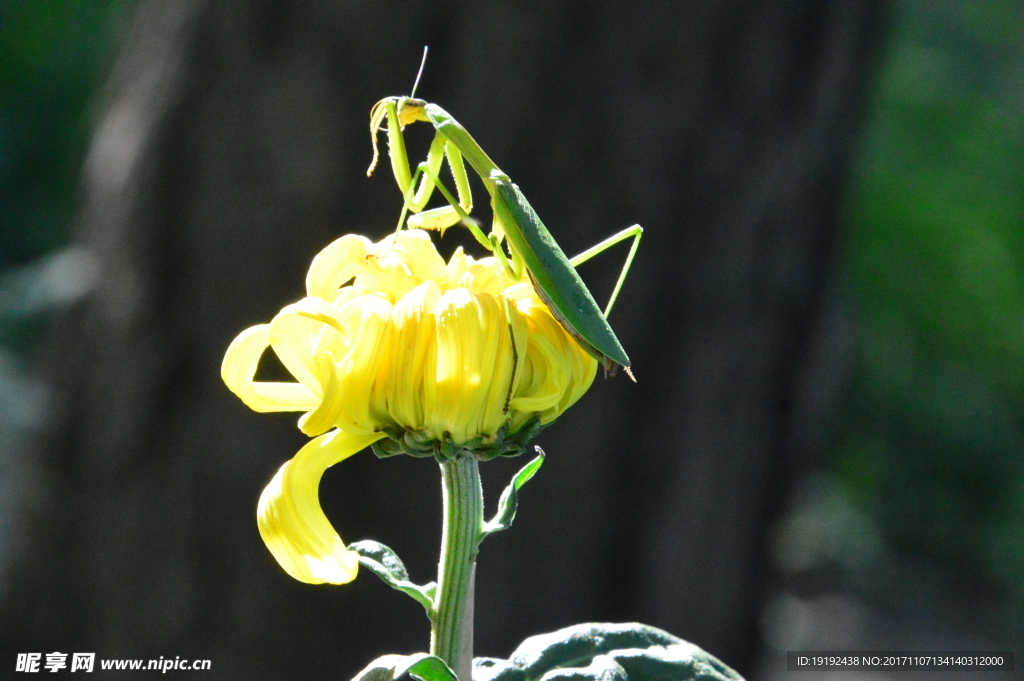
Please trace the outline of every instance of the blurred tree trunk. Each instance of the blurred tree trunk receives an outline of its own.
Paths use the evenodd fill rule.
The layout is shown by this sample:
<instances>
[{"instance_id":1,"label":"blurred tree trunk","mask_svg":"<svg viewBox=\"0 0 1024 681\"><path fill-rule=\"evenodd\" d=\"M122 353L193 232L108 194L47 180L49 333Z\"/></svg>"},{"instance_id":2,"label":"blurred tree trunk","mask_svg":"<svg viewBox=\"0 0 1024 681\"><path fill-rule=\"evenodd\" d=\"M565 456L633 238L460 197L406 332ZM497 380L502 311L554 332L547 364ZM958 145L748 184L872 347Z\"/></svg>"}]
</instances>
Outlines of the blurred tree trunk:
<instances>
[{"instance_id":1,"label":"blurred tree trunk","mask_svg":"<svg viewBox=\"0 0 1024 681\"><path fill-rule=\"evenodd\" d=\"M103 281L90 300L61 322L53 340L52 371L65 396L64 418L45 459L50 481L5 594L2 638L11 651L96 651L99 657L209 657L218 678L346 678L378 654L426 649L428 625L418 605L364 575L347 587L310 587L293 582L274 564L256 532L254 510L261 488L304 441L291 415L256 415L245 408L219 381L219 363L231 338L301 296L309 259L336 236L353 230L378 239L394 228L400 199L386 168L369 180L368 110L380 97L408 92L425 43L432 51L418 94L449 109L520 185L568 253L573 253L636 221L648 231L613 320L639 380L598 379L588 396L540 438L549 462L524 491L516 528L483 544L478 575L477 655L505 656L523 637L585 620L642 620L694 641L746 672L750 669L766 578L765 532L789 477L825 379L806 368L815 351L827 373L842 360L814 347L831 255L839 231L841 197L883 17L880 3L791 1L658 3L568 2L218 2L145 1L110 86L84 177L84 206L78 240L103 262ZM346 541L372 537L395 547L420 582L433 578L440 521L438 472L429 460L378 460L366 452L329 471L320 489L324 507ZM582 268L599 298L607 296L622 259L617 253ZM519 460L482 467L491 504Z\"/></svg>"}]
</instances>

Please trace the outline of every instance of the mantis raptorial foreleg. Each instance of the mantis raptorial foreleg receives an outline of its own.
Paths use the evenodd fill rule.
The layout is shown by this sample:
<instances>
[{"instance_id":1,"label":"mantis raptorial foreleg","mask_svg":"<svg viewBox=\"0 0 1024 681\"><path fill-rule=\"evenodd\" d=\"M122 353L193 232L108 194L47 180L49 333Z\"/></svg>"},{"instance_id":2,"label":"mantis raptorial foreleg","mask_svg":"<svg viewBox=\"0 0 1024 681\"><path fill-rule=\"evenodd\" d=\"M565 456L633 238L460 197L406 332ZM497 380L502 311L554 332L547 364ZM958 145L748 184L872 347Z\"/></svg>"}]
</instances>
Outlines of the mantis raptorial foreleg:
<instances>
[{"instance_id":1,"label":"mantis raptorial foreleg","mask_svg":"<svg viewBox=\"0 0 1024 681\"><path fill-rule=\"evenodd\" d=\"M492 250L492 240L480 230L476 220L470 217L466 208L455 199L441 180L425 163L421 163L413 177L414 180L421 174L435 186L445 198L449 205L436 209L419 213L410 217L408 223L410 228L430 229L442 231L461 221L483 247ZM455 215L455 219L445 224L441 221L427 221L429 224L413 224L413 218L422 216L441 215L440 211L449 211ZM408 206L403 209L399 222L399 229L403 224Z\"/></svg>"},{"instance_id":2,"label":"mantis raptorial foreleg","mask_svg":"<svg viewBox=\"0 0 1024 681\"><path fill-rule=\"evenodd\" d=\"M418 172L423 171L419 188L409 204L409 210L413 212L407 223L410 228L443 231L461 221L469 220L468 215L473 209L472 196L467 176L460 152L438 133L435 137L435 142L441 141L443 149L443 157L447 157L449 168L455 180L458 202L448 201L450 205L424 211L434 188L442 188L438 175L440 168L440 160L434 165L430 165L430 158L418 167Z\"/></svg>"},{"instance_id":3,"label":"mantis raptorial foreleg","mask_svg":"<svg viewBox=\"0 0 1024 681\"><path fill-rule=\"evenodd\" d=\"M371 175L378 161L376 133L383 119L387 118L390 160L396 181L405 198L403 217L409 212L408 227L442 231L462 220L466 220L473 207L471 189L462 156L457 147L450 142L439 132L435 134L426 158L413 173L409 162L402 129L408 123L399 112L395 100L383 100L371 112L371 128L374 147L374 158L366 174ZM435 187L446 193L438 178L442 164L446 158L455 183L459 201L455 202L448 197L450 205L423 211L431 197Z\"/></svg>"},{"instance_id":4,"label":"mantis raptorial foreleg","mask_svg":"<svg viewBox=\"0 0 1024 681\"><path fill-rule=\"evenodd\" d=\"M411 228L417 228L443 231L449 227L460 222L466 226L477 241L485 248L491 251L514 281L519 281L523 276L524 263L514 250L508 257L501 246L503 231L497 223L493 226L490 234L486 235L480 230L477 221L469 216L472 204L468 180L461 154L454 147L450 152L446 152L460 199L456 200L437 174L441 162L421 162L410 178L410 186L414 186L419 178L421 189L416 194L427 196L417 205L411 204L415 199L408 199L399 219L399 230L405 222ZM406 219L407 212L423 206L431 193L421 190L424 186L437 189L444 197L449 205L415 214ZM434 141L444 138L439 132ZM446 149L451 143L445 142Z\"/></svg>"}]
</instances>

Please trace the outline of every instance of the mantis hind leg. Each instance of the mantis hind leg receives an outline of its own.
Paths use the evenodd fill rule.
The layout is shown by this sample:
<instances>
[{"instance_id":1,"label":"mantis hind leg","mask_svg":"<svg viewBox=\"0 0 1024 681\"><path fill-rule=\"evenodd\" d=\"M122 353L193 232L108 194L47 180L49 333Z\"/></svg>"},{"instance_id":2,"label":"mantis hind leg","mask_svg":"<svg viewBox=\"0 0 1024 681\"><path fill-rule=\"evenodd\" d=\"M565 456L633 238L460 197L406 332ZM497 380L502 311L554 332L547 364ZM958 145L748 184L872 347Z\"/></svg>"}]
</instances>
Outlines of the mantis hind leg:
<instances>
[{"instance_id":1,"label":"mantis hind leg","mask_svg":"<svg viewBox=\"0 0 1024 681\"><path fill-rule=\"evenodd\" d=\"M603 314L607 319L615 302L634 259L643 231L641 225L634 225L606 239L569 260L571 266L576 267L618 243L627 239L633 238L632 244L612 293Z\"/></svg>"}]
</instances>

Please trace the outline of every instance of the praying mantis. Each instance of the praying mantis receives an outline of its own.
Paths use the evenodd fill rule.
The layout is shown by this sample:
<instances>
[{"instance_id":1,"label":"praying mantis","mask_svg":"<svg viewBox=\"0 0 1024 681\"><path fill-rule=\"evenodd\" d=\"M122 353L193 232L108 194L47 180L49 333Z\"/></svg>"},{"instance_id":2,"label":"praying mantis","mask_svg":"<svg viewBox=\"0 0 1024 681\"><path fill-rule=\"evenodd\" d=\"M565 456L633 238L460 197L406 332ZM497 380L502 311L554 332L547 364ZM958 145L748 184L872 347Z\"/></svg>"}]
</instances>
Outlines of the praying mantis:
<instances>
[{"instance_id":1,"label":"praying mantis","mask_svg":"<svg viewBox=\"0 0 1024 681\"><path fill-rule=\"evenodd\" d=\"M382 99L371 109L370 126L375 155L366 175L371 175L379 160L377 134L386 118L392 171L405 200L399 224L400 230L409 213L407 224L410 228L444 230L460 222L467 227L479 243L494 254L514 281L520 280L525 268L539 296L570 335L611 374L620 365L631 379L630 361L607 320L634 258L643 230L638 224L625 229L571 259L567 258L518 187L490 158L462 125L438 105L410 97L399 96ZM631 238L633 242L608 304L603 313L574 268L619 242ZM436 131L426 159L412 172L403 135L403 127L417 121L429 122ZM482 181L489 195L493 216L491 232L486 236L470 216L473 206L469 180L463 159L467 160ZM438 177L445 158L454 179L457 199ZM435 188L446 198L448 206L424 210ZM502 248L502 241L508 243L509 255Z\"/></svg>"}]
</instances>

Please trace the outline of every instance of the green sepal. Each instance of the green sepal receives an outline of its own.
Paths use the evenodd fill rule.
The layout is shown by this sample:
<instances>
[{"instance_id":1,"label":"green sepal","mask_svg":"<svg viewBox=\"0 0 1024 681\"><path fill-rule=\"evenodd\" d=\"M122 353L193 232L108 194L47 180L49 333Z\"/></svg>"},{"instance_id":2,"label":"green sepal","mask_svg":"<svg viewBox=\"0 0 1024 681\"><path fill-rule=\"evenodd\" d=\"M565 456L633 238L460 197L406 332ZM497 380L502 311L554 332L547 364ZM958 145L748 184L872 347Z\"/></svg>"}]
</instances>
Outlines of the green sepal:
<instances>
[{"instance_id":1,"label":"green sepal","mask_svg":"<svg viewBox=\"0 0 1024 681\"><path fill-rule=\"evenodd\" d=\"M371 444L371 449L378 458L382 459L398 455L405 453L399 444L389 438L385 438Z\"/></svg>"},{"instance_id":2,"label":"green sepal","mask_svg":"<svg viewBox=\"0 0 1024 681\"><path fill-rule=\"evenodd\" d=\"M434 456L435 443L422 433L412 430L406 430L397 426L385 426L380 429L389 437L377 441L370 446L377 458L385 458L401 454L406 454L419 458Z\"/></svg>"},{"instance_id":3,"label":"green sepal","mask_svg":"<svg viewBox=\"0 0 1024 681\"><path fill-rule=\"evenodd\" d=\"M458 681L457 677L441 658L424 653L418 653L411 655L385 655L372 662L354 677L352 681L396 681L407 674L423 681Z\"/></svg>"},{"instance_id":4,"label":"green sepal","mask_svg":"<svg viewBox=\"0 0 1024 681\"><path fill-rule=\"evenodd\" d=\"M738 673L702 649L656 628L637 623L618 624L587 623L526 639L508 659L478 658L474 660L473 681L549 681L569 679L581 681L744 681Z\"/></svg>"},{"instance_id":5,"label":"green sepal","mask_svg":"<svg viewBox=\"0 0 1024 681\"><path fill-rule=\"evenodd\" d=\"M481 540L490 534L507 529L513 524L518 505L518 490L534 476L544 462L545 455L541 447L535 447L538 456L525 465L512 479L501 495L496 513L493 519L484 525L481 535Z\"/></svg>"},{"instance_id":6,"label":"green sepal","mask_svg":"<svg viewBox=\"0 0 1024 681\"><path fill-rule=\"evenodd\" d=\"M377 458L385 458L401 454L406 454L418 458L433 457L440 463L467 457L485 461L501 456L506 457L518 456L525 452L529 442L550 424L541 424L539 416L534 415L514 432L510 433L509 423L504 424L492 435L480 436L456 445L448 434L438 440L425 432L412 429L405 429L395 426L382 426L379 431L388 436L370 445Z\"/></svg>"},{"instance_id":7,"label":"green sepal","mask_svg":"<svg viewBox=\"0 0 1024 681\"><path fill-rule=\"evenodd\" d=\"M348 545L349 549L359 554L359 560L361 565L375 574L389 586L410 596L419 602L425 608L428 617L432 617L433 601L436 590L436 583L432 582L426 585L418 585L410 581L408 573L404 564L394 551L387 546L372 540L363 540Z\"/></svg>"}]
</instances>

